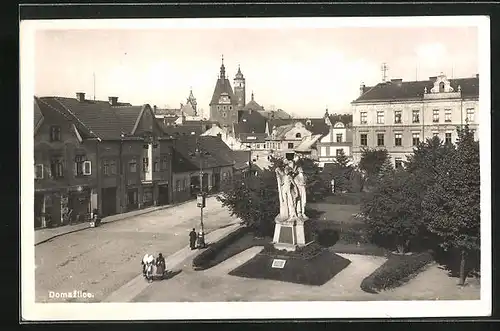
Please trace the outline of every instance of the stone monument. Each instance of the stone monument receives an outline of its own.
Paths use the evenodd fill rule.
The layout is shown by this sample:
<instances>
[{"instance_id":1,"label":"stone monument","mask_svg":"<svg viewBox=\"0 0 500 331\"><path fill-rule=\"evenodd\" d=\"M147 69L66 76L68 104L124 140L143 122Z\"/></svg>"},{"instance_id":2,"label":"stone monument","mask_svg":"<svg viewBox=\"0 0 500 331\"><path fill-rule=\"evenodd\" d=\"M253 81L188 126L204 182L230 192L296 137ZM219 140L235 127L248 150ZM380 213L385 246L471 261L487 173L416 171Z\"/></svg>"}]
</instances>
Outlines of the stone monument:
<instances>
[{"instance_id":1,"label":"stone monument","mask_svg":"<svg viewBox=\"0 0 500 331\"><path fill-rule=\"evenodd\" d=\"M307 200L306 193L306 178L301 167L298 167L294 161L290 160L282 167L277 167L275 171L277 179L280 208L280 212L275 219L275 228L273 242L276 249L285 249L289 251L293 251L298 247L305 246L312 241L309 232L305 228L308 218L305 214L305 208Z\"/></svg>"}]
</instances>

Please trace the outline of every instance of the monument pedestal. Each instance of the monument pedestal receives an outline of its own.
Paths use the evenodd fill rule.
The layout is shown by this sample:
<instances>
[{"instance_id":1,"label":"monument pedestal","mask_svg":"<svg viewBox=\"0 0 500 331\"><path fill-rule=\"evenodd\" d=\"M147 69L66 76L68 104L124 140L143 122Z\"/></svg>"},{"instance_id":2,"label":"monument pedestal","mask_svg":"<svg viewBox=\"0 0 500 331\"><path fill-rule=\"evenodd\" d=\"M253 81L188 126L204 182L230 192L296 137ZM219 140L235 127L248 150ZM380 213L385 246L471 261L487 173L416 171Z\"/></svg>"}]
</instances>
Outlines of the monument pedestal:
<instances>
[{"instance_id":1,"label":"monument pedestal","mask_svg":"<svg viewBox=\"0 0 500 331\"><path fill-rule=\"evenodd\" d=\"M278 216L275 220L275 228L273 240L274 247L279 250L284 249L290 251L294 251L298 247L303 247L312 242L312 236L307 221L307 217L298 216L287 219L283 219Z\"/></svg>"}]
</instances>

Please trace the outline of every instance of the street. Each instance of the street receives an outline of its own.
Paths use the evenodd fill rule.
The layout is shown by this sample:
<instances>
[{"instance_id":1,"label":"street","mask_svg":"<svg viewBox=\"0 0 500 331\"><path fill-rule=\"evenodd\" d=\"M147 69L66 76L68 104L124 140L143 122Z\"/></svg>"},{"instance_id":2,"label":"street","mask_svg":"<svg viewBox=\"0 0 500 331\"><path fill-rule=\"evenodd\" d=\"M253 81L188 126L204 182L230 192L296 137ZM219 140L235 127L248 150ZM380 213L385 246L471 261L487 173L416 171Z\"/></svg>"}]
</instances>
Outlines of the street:
<instances>
[{"instance_id":1,"label":"street","mask_svg":"<svg viewBox=\"0 0 500 331\"><path fill-rule=\"evenodd\" d=\"M179 206L153 212L128 219L107 224L100 227L67 234L36 246L35 247L35 265L36 302L100 302L113 292L141 273L141 259L147 253L156 255L161 252L166 257L188 245L188 233L194 226L199 232L200 222L200 209L196 207L196 200ZM204 210L205 233L238 221L213 197L207 199L207 206ZM88 299L49 298L50 291L57 293L76 291L88 292L94 296Z\"/></svg>"}]
</instances>

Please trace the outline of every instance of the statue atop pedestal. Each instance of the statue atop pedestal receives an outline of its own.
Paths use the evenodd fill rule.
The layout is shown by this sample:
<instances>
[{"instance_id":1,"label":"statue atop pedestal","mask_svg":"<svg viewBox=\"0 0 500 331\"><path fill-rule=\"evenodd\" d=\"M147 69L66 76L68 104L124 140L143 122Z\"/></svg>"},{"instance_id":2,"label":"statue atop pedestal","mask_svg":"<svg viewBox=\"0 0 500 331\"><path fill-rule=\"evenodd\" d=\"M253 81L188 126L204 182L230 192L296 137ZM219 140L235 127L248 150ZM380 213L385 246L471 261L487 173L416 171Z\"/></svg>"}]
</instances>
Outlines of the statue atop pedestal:
<instances>
[{"instance_id":1,"label":"statue atop pedestal","mask_svg":"<svg viewBox=\"0 0 500 331\"><path fill-rule=\"evenodd\" d=\"M277 179L280 208L280 212L275 221L276 223L274 236L274 240L275 245L291 245L290 247L302 246L306 244L306 240L304 232L304 223L308 218L305 214L305 209L307 200L306 191L306 187L307 181L302 168L296 165L297 158L295 162L291 160L285 163L283 167L277 167L275 171Z\"/></svg>"}]
</instances>

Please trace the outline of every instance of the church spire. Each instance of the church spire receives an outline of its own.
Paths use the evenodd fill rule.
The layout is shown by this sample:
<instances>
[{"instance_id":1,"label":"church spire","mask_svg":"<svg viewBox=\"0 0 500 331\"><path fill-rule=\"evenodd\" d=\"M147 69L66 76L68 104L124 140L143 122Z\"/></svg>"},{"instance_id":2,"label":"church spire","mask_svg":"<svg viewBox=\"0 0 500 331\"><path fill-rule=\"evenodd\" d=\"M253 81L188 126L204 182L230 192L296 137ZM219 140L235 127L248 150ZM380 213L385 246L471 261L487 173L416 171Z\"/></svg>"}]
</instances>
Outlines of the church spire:
<instances>
[{"instance_id":1,"label":"church spire","mask_svg":"<svg viewBox=\"0 0 500 331\"><path fill-rule=\"evenodd\" d=\"M222 54L222 63L220 69L220 78L223 79L225 78L225 73L224 58Z\"/></svg>"},{"instance_id":2,"label":"church spire","mask_svg":"<svg viewBox=\"0 0 500 331\"><path fill-rule=\"evenodd\" d=\"M252 90L251 97L251 101L254 101L254 93Z\"/></svg>"}]
</instances>

